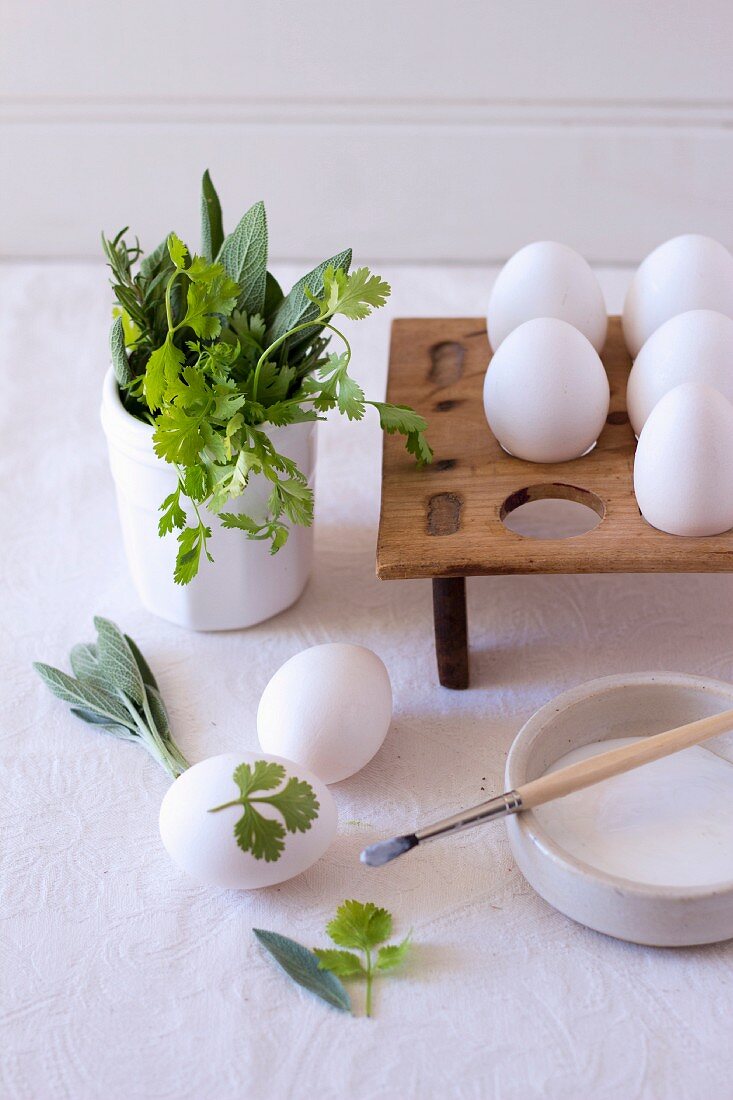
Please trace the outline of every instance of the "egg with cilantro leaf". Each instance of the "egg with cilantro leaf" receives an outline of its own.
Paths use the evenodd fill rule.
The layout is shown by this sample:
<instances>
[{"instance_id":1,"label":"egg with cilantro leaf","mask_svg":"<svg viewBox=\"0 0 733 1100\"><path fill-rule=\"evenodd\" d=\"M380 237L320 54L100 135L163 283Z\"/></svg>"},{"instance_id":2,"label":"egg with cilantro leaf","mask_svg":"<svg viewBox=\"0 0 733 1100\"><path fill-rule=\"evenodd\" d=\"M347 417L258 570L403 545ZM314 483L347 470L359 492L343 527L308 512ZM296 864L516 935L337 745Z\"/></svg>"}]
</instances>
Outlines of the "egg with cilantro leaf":
<instances>
[{"instance_id":1,"label":"egg with cilantro leaf","mask_svg":"<svg viewBox=\"0 0 733 1100\"><path fill-rule=\"evenodd\" d=\"M334 800L324 783L309 771L287 759L267 754L246 752L221 754L192 766L173 782L162 802L159 821L161 837L168 854L181 869L202 884L231 889L254 889L281 883L308 869L326 852L336 834L337 816Z\"/></svg>"}]
</instances>

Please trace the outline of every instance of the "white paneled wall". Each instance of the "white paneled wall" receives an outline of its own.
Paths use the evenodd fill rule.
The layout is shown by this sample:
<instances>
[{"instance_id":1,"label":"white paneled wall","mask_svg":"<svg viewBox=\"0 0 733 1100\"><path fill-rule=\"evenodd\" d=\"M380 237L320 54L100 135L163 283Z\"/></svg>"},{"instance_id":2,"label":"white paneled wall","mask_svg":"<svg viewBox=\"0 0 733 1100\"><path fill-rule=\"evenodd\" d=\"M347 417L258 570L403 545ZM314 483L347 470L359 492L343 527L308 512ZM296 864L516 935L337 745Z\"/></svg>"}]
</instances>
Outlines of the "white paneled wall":
<instances>
[{"instance_id":1,"label":"white paneled wall","mask_svg":"<svg viewBox=\"0 0 733 1100\"><path fill-rule=\"evenodd\" d=\"M489 261L501 259L529 238L556 237L575 245L594 261L632 262L663 238L685 230L708 232L733 247L733 5L730 0L506 0L482 3L439 0L342 0L341 6L321 0L128 0L123 4L102 0L1 0L0 55L0 252L5 256L98 256L98 232L130 223L149 247L173 227L196 240L199 176L207 165L219 187L230 223L257 197L268 202L273 255L280 258L314 257L351 243L359 256L386 259Z\"/></svg>"}]
</instances>

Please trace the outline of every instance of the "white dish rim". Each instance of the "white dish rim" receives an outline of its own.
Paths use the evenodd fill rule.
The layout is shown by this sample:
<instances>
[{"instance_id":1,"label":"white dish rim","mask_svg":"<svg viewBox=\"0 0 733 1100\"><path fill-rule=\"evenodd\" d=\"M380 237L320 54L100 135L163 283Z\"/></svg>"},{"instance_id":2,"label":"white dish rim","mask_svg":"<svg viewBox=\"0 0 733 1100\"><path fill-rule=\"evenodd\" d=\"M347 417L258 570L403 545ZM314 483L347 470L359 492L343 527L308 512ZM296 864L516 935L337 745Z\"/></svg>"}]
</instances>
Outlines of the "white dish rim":
<instances>
[{"instance_id":1,"label":"white dish rim","mask_svg":"<svg viewBox=\"0 0 733 1100\"><path fill-rule=\"evenodd\" d=\"M648 685L657 682L661 685L686 687L729 697L733 709L733 684L697 675L662 671L611 675L588 681L556 696L537 710L521 728L513 741L506 763L506 788L513 789L526 780L526 765L531 749L551 718L556 718L559 712L566 712L595 695L602 695L634 685ZM532 810L517 814L514 820L529 841L564 872L591 878L613 889L642 898L675 901L703 900L733 892L733 879L699 886L664 886L641 882L606 872L574 856L559 845L542 827Z\"/></svg>"}]
</instances>

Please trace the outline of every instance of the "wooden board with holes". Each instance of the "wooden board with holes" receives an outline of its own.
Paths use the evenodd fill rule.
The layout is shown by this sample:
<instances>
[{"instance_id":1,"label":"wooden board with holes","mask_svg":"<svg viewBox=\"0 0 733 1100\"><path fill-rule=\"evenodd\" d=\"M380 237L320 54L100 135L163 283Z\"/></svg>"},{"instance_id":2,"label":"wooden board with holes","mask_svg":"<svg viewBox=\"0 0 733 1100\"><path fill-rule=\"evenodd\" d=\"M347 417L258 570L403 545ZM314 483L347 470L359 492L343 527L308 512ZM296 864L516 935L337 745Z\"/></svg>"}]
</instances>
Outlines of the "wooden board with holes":
<instances>
[{"instance_id":1,"label":"wooden board with holes","mask_svg":"<svg viewBox=\"0 0 733 1100\"><path fill-rule=\"evenodd\" d=\"M634 438L625 407L625 390L631 363L622 338L620 319L612 316L603 356L611 391L610 413L595 450L581 459L552 465L530 463L505 455L487 425L482 402L483 380L491 355L483 319L399 319L393 323L387 400L412 406L425 416L436 460L429 468L417 469L399 438L385 436L380 520L377 553L377 575L383 579L433 578L440 667L440 634L448 634L445 657L451 648L450 639L465 635L465 613L460 608L465 576L544 573L662 572L733 572L733 532L713 537L677 538L650 527L640 514L633 491ZM502 522L507 513L527 501L551 497L576 500L593 508L602 519L592 531L567 539L533 539L509 531ZM467 654L464 666L452 678L467 681ZM441 683L451 679L450 671L441 670ZM457 584L438 583L453 577Z\"/></svg>"}]
</instances>

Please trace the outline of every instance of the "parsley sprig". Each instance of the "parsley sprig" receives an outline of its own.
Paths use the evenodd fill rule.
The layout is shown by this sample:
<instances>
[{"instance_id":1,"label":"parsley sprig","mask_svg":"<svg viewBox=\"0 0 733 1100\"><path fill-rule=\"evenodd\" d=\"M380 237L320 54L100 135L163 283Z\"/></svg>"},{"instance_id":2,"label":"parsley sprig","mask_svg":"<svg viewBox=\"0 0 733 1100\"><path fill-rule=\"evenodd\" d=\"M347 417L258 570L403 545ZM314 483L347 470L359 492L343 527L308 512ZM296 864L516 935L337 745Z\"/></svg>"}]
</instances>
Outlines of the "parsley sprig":
<instances>
[{"instance_id":1,"label":"parsley sprig","mask_svg":"<svg viewBox=\"0 0 733 1100\"><path fill-rule=\"evenodd\" d=\"M202 185L202 253L195 256L174 232L146 257L137 243L127 244L124 230L112 240L102 239L118 305L110 336L111 355L120 391L129 413L153 422L155 454L176 467L177 487L161 504L159 535L177 534L178 547L174 578L180 584L190 583L204 558L213 560L209 547L212 532L205 511L218 515L224 528L240 530L247 538L268 542L274 554L286 543L291 525L309 526L313 520L313 495L304 472L272 443L271 428L321 419L333 408L354 422L364 418L368 406L376 409L383 431L404 435L408 451L420 465L432 460L424 419L408 407L367 400L361 386L348 374L353 348L333 318L364 319L387 301L390 285L364 267L349 273L352 252L345 250L314 268L285 294L267 268L267 224L262 202L248 209L233 232L225 237L218 197L207 172ZM253 474L270 483L266 506L257 512L232 504L243 494ZM341 341L342 352L326 351L333 336Z\"/></svg>"},{"instance_id":2,"label":"parsley sprig","mask_svg":"<svg viewBox=\"0 0 733 1100\"><path fill-rule=\"evenodd\" d=\"M371 1017L373 1005L373 983L376 976L394 970L405 960L410 944L409 935L397 944L384 944L392 933L392 916L389 911L370 902L364 903L354 900L346 900L338 908L335 916L326 926L326 933L341 950L330 948L316 948L310 951L300 944L280 934L255 928L253 932L259 941L294 981L329 1004L343 1011L351 1011L351 1000L341 980L362 979L366 982L365 1016Z\"/></svg>"},{"instance_id":3,"label":"parsley sprig","mask_svg":"<svg viewBox=\"0 0 733 1100\"><path fill-rule=\"evenodd\" d=\"M313 948L320 967L343 979L362 978L366 980L366 1016L372 1016L373 981L376 974L393 970L403 962L410 945L409 935L398 944L384 945L392 933L392 916L389 911L370 902L364 903L353 900L346 900L338 908L335 916L326 927L326 933L341 950ZM348 947L355 950L342 950Z\"/></svg>"},{"instance_id":4,"label":"parsley sprig","mask_svg":"<svg viewBox=\"0 0 733 1100\"><path fill-rule=\"evenodd\" d=\"M254 858L272 862L279 860L285 846L286 830L291 833L308 831L318 815L320 805L310 784L293 776L277 791L286 776L285 766L273 761L257 760L252 767L244 762L235 769L233 777L241 796L208 810L213 813L237 806L242 807L242 815L235 824L234 831L238 846L245 852L251 852ZM272 806L281 815L282 821L264 816L255 808L256 804ZM267 795L262 792L275 792Z\"/></svg>"}]
</instances>

